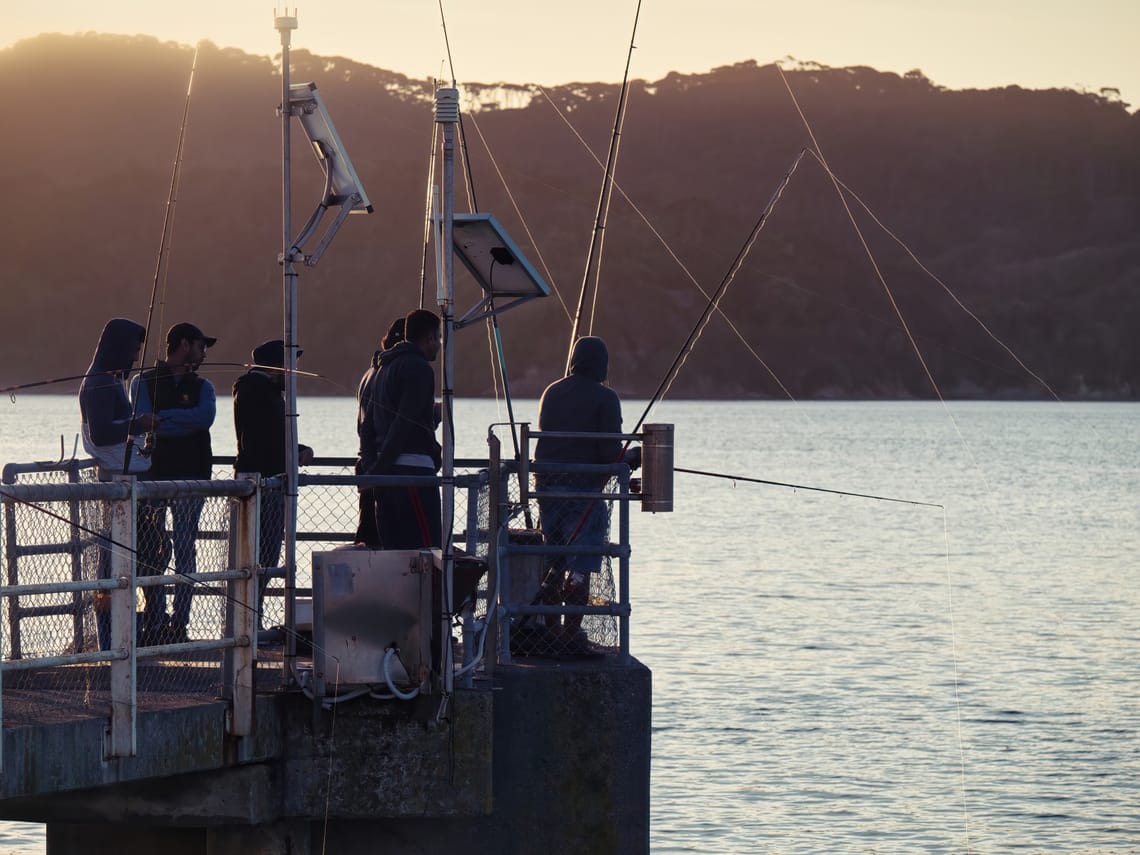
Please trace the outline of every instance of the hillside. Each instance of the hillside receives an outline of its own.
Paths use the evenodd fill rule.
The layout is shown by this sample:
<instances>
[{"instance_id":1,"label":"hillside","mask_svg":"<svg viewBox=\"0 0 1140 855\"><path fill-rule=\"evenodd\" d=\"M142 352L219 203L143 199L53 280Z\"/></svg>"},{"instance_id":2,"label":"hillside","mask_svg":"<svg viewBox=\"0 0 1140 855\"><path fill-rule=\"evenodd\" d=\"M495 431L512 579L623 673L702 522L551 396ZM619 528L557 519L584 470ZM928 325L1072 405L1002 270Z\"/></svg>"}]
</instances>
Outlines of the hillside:
<instances>
[{"instance_id":1,"label":"hillside","mask_svg":"<svg viewBox=\"0 0 1140 855\"><path fill-rule=\"evenodd\" d=\"M980 320L1064 399L1140 397L1140 353L1130 336L1140 325L1140 115L1102 96L1059 90L946 91L916 72L903 76L862 68L830 69L808 64L786 74L834 171L975 315L974 319L857 205L850 206L937 385L950 397L1039 397L1045 392L979 325ZM4 242L0 387L83 372L106 317L146 319L193 50L145 37L42 36L0 52L8 118L0 144ZM802 162L721 306L750 347L715 316L670 392L675 397L784 397L859 397L929 397L932 387L831 183L810 155ZM156 328L188 318L219 339L208 375L225 391L255 344L281 332L279 78L271 59L206 45L201 49L190 107L168 278L155 307ZM293 79L317 82L377 212L348 220L318 267L300 271L300 336L307 394L350 394L384 328L418 302L432 101L429 84L348 60L294 51ZM775 67L745 64L633 84L617 175L625 193L706 291L714 291L785 172L810 139ZM478 209L494 212L541 270L540 258L561 295L502 315L513 393L534 396L561 371L577 295L594 216L601 170L552 107L551 101L604 161L619 86L583 83L542 91L526 86L465 88L482 107L464 117ZM595 332L608 338L613 353L612 382L625 395L651 395L704 306L704 299L631 206L616 193L608 229ZM487 335L476 326L457 335L458 395L491 394ZM297 134L294 221L302 224L320 195L320 178ZM459 283L458 310L476 302L470 282Z\"/></svg>"}]
</instances>

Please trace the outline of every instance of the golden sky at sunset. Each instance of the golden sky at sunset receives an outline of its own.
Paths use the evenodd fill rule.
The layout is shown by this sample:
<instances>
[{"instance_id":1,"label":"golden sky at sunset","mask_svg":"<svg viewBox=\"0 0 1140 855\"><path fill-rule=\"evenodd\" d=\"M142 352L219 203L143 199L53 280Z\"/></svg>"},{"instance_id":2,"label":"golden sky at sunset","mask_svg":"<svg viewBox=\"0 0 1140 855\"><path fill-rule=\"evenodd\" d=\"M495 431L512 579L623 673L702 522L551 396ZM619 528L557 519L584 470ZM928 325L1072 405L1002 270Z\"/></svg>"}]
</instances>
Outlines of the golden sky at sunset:
<instances>
[{"instance_id":1,"label":"golden sky at sunset","mask_svg":"<svg viewBox=\"0 0 1140 855\"><path fill-rule=\"evenodd\" d=\"M1030 88L1120 88L1124 100L1140 107L1140 64L1136 61L1135 37L1140 31L1140 0L834 0L792 4L746 0L643 0L632 76L655 80L672 70L689 73L750 59L765 63L789 56L833 66L865 65L901 73L917 67L938 84L951 88L988 87L1015 83ZM620 81L637 0L443 0L458 82L519 82ZM55 0L39 3L6 1L0 46L43 32L143 33L187 44L206 38L218 45L268 55L279 50L272 5L261 0ZM449 76L438 0L310 0L297 4L300 25L292 45L325 55L338 55L418 77Z\"/></svg>"}]
</instances>

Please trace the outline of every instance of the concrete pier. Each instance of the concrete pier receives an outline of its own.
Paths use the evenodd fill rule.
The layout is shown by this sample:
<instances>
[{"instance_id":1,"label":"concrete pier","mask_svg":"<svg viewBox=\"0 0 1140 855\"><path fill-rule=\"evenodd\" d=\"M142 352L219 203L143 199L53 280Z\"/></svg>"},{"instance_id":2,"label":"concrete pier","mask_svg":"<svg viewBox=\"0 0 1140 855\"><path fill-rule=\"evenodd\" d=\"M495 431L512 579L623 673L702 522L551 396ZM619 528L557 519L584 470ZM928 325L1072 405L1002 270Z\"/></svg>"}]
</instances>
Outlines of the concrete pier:
<instances>
[{"instance_id":1,"label":"concrete pier","mask_svg":"<svg viewBox=\"0 0 1140 855\"><path fill-rule=\"evenodd\" d=\"M104 761L102 722L92 720L5 731L1 818L47 823L48 855L90 855L93 846L125 855L307 855L311 853L436 853L452 846L477 855L525 853L648 853L652 675L641 663L608 657L582 660L523 659L495 670L493 680L455 693L438 722L439 696L401 702L362 697L316 712L312 701L299 692L265 694L258 697L255 735L238 739L226 736L224 703L149 712L141 718L137 757Z\"/></svg>"}]
</instances>

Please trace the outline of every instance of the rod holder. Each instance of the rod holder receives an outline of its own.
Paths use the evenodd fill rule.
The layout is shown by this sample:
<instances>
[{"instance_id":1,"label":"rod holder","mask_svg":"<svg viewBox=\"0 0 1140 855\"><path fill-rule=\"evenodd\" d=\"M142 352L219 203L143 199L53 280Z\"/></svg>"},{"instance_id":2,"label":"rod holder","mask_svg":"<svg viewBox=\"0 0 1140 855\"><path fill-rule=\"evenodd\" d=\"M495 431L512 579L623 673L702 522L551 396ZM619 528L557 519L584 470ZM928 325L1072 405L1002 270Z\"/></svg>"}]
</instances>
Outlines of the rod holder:
<instances>
[{"instance_id":1,"label":"rod holder","mask_svg":"<svg viewBox=\"0 0 1140 855\"><path fill-rule=\"evenodd\" d=\"M642 443L642 479L641 508L643 512L673 512L674 448L674 424L645 424L643 428Z\"/></svg>"}]
</instances>

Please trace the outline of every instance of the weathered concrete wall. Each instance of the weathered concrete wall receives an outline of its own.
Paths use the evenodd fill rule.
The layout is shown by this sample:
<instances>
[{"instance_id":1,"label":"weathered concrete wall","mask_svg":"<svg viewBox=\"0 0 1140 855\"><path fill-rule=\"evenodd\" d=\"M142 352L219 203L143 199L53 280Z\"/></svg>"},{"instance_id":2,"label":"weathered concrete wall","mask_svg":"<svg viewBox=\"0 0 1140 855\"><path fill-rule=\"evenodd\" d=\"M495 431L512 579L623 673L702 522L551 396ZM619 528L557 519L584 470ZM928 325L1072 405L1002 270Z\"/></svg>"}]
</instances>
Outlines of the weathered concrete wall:
<instances>
[{"instance_id":1,"label":"weathered concrete wall","mask_svg":"<svg viewBox=\"0 0 1140 855\"><path fill-rule=\"evenodd\" d=\"M620 855L648 853L652 679L649 670L636 661L623 665L609 659L562 662L543 660L497 668L493 686L457 692L441 724L435 724L438 697L396 705L363 698L314 715L313 704L299 694L271 697L259 710L259 734L239 757L234 745L199 750L196 731L189 731L190 759L223 765L193 774L175 774L88 789L0 801L0 816L48 823L48 855L89 855L96 840L99 850L129 855L302 855L324 851L345 855L422 855L455 849L478 855ZM165 751L178 754L177 716L162 733L148 731L150 740L165 740ZM52 765L52 774L66 774L67 762ZM156 768L180 768L169 760L153 762ZM42 769L25 775L46 782Z\"/></svg>"},{"instance_id":2,"label":"weathered concrete wall","mask_svg":"<svg viewBox=\"0 0 1140 855\"><path fill-rule=\"evenodd\" d=\"M606 854L649 853L652 673L636 660L625 666L588 661L499 667L495 677L502 690L496 694L495 745L495 812L493 832L499 845L478 850L506 855L529 853Z\"/></svg>"},{"instance_id":3,"label":"weathered concrete wall","mask_svg":"<svg viewBox=\"0 0 1140 855\"><path fill-rule=\"evenodd\" d=\"M492 734L494 705L490 688L456 691L438 724L439 696L423 696L410 703L394 704L365 699L346 703L322 712L315 733L312 704L300 699L286 705L284 723L285 740L282 814L289 817L329 817L337 820L415 817L476 817L492 811Z\"/></svg>"},{"instance_id":4,"label":"weathered concrete wall","mask_svg":"<svg viewBox=\"0 0 1140 855\"><path fill-rule=\"evenodd\" d=\"M106 721L94 718L34 727L25 727L3 731L3 772L0 776L0 819L19 819L11 811L24 800L46 795L57 800L60 793L116 784L167 777L226 767L281 755L280 716L275 712L276 698L266 696L258 699L258 733L239 742L226 736L227 705L222 702L139 714L136 757L110 758L104 757Z\"/></svg>"}]
</instances>

